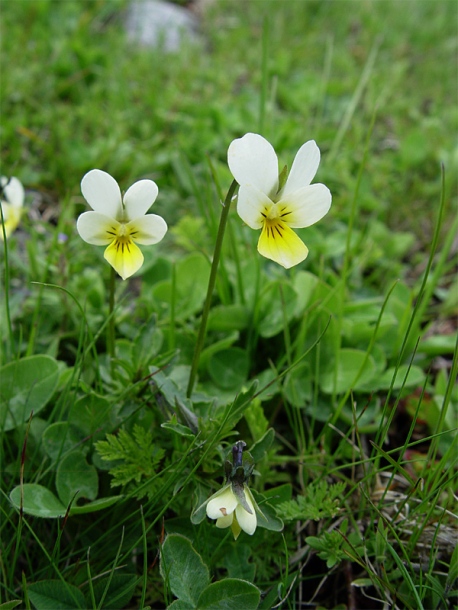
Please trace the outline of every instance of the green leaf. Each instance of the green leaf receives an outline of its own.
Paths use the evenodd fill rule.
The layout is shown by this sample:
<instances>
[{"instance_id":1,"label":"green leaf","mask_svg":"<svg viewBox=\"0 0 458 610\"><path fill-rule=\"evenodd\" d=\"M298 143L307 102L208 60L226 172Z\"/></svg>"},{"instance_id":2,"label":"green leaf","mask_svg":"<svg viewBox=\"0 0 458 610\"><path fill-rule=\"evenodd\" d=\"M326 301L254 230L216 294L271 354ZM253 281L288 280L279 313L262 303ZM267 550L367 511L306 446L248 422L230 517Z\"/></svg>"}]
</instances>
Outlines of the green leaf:
<instances>
[{"instance_id":1,"label":"green leaf","mask_svg":"<svg viewBox=\"0 0 458 610\"><path fill-rule=\"evenodd\" d=\"M208 371L210 376L215 384L223 389L232 389L237 392L246 380L248 375L250 363L248 353L243 349L235 347L217 352L210 357L208 364Z\"/></svg>"},{"instance_id":2,"label":"green leaf","mask_svg":"<svg viewBox=\"0 0 458 610\"><path fill-rule=\"evenodd\" d=\"M51 491L42 485L29 483L31 484L24 484L22 488L24 493L23 504L23 509L25 513L35 516L45 518L54 518L63 517L66 513L67 507L62 504ZM19 509L21 505L21 487L17 486L11 491L10 498L14 506Z\"/></svg>"},{"instance_id":3,"label":"green leaf","mask_svg":"<svg viewBox=\"0 0 458 610\"><path fill-rule=\"evenodd\" d=\"M320 377L320 384L322 391L328 394L332 394L334 390L339 394L351 389L357 389L363 386L373 379L376 372L376 367L372 357L370 356L366 359L366 352L359 350L344 348L339 351L339 355L337 363L337 371L335 361Z\"/></svg>"},{"instance_id":4,"label":"green leaf","mask_svg":"<svg viewBox=\"0 0 458 610\"><path fill-rule=\"evenodd\" d=\"M284 394L289 403L298 408L304 408L311 399L312 397L312 377L309 363L304 362L299 364L291 371L286 375L284 383Z\"/></svg>"},{"instance_id":5,"label":"green leaf","mask_svg":"<svg viewBox=\"0 0 458 610\"><path fill-rule=\"evenodd\" d=\"M400 389L404 385L407 387L415 387L424 385L425 374L420 367L413 365L409 369L409 365L402 365L397 368L393 367L387 370L379 377L375 380L373 390L388 390L391 386L394 375L396 374L396 378L394 382L393 389L396 390Z\"/></svg>"},{"instance_id":6,"label":"green leaf","mask_svg":"<svg viewBox=\"0 0 458 610\"><path fill-rule=\"evenodd\" d=\"M165 450L153 443L152 432L135 423L132 435L122 428L117 435L107 434L105 441L98 441L95 448L103 460L121 462L109 469L113 478L111 487L126 485L132 482L139 483L144 479L150 479L149 484L140 488L138 497L155 494L160 479L155 476L158 466L164 455Z\"/></svg>"},{"instance_id":7,"label":"green leaf","mask_svg":"<svg viewBox=\"0 0 458 610\"><path fill-rule=\"evenodd\" d=\"M161 551L160 572L165 582L170 588L174 595L184 602L190 605L195 608L200 595L210 581L209 572L200 555L195 551L190 540L179 534L170 534L166 538Z\"/></svg>"},{"instance_id":8,"label":"green leaf","mask_svg":"<svg viewBox=\"0 0 458 610\"><path fill-rule=\"evenodd\" d=\"M269 428L265 433L250 449L251 456L253 457L254 462L257 462L264 458L271 446L275 438L275 431L273 428Z\"/></svg>"},{"instance_id":9,"label":"green leaf","mask_svg":"<svg viewBox=\"0 0 458 610\"><path fill-rule=\"evenodd\" d=\"M65 516L67 509L51 491L39 484L24 484L23 488L24 492L24 503L23 507L24 513L43 518L57 518ZM100 498L92 502L87 503L80 507L73 505L70 511L70 515L94 512L104 509L114 504L123 497L118 495L105 498ZM21 487L17 486L11 491L10 498L13 504L18 509L20 509L21 497Z\"/></svg>"},{"instance_id":10,"label":"green leaf","mask_svg":"<svg viewBox=\"0 0 458 610\"><path fill-rule=\"evenodd\" d=\"M199 598L197 606L199 610L256 610L259 604L260 598L260 592L258 588L251 583L244 580L232 578L227 578L211 584L204 590Z\"/></svg>"},{"instance_id":11,"label":"green leaf","mask_svg":"<svg viewBox=\"0 0 458 610\"><path fill-rule=\"evenodd\" d=\"M124 497L123 495L117 495L98 499L80 506L71 505L70 515L79 514L84 514L98 511L109 507L116 503Z\"/></svg>"},{"instance_id":12,"label":"green leaf","mask_svg":"<svg viewBox=\"0 0 458 610\"><path fill-rule=\"evenodd\" d=\"M249 389L238 394L233 402L226 407L225 418L227 413L227 421L226 428L231 430L244 414L257 390L258 384L256 379L249 388Z\"/></svg>"},{"instance_id":13,"label":"green leaf","mask_svg":"<svg viewBox=\"0 0 458 610\"><path fill-rule=\"evenodd\" d=\"M97 606L108 610L119 610L125 607L129 602L133 595L137 581L136 575L114 573L111 578L107 577L97 582L94 586L94 594ZM99 605L105 592L108 582L109 582L108 590L104 598L103 605ZM91 607L92 605L89 595L87 598L87 608Z\"/></svg>"},{"instance_id":14,"label":"green leaf","mask_svg":"<svg viewBox=\"0 0 458 610\"><path fill-rule=\"evenodd\" d=\"M259 303L259 308L260 312L257 324L260 335L265 338L272 337L282 331L285 325L293 318L297 304L298 299L297 294L290 284L283 281L274 281L269 283L260 296Z\"/></svg>"},{"instance_id":15,"label":"green leaf","mask_svg":"<svg viewBox=\"0 0 458 610\"><path fill-rule=\"evenodd\" d=\"M279 532L283 530L284 526L283 521L277 515L275 508L268 502L263 494L261 494L255 490L250 490L259 508L262 512L262 515L258 515L257 520L257 525L271 531Z\"/></svg>"},{"instance_id":16,"label":"green leaf","mask_svg":"<svg viewBox=\"0 0 458 610\"><path fill-rule=\"evenodd\" d=\"M77 447L83 438L82 433L78 433L75 429L66 422L56 422L45 429L42 436L43 447L49 457L54 460Z\"/></svg>"},{"instance_id":17,"label":"green leaf","mask_svg":"<svg viewBox=\"0 0 458 610\"><path fill-rule=\"evenodd\" d=\"M258 398L253 400L249 407L245 412L245 418L249 427L251 435L255 442L259 442L266 432L268 428L269 422L265 415L261 400ZM261 458L255 458L256 461Z\"/></svg>"},{"instance_id":18,"label":"green leaf","mask_svg":"<svg viewBox=\"0 0 458 610\"><path fill-rule=\"evenodd\" d=\"M242 330L247 327L250 319L249 315L249 311L245 306L238 304L232 304L230 305L218 305L212 308L209 314L207 326L207 330L212 330L220 332L224 332L236 330Z\"/></svg>"},{"instance_id":19,"label":"green leaf","mask_svg":"<svg viewBox=\"0 0 458 610\"><path fill-rule=\"evenodd\" d=\"M286 520L306 520L311 519L317 521L326 517L333 517L339 513L341 504L341 500L346 484L342 482L330 485L324 480L319 482L309 485L302 496L298 496L296 500L291 500L280 504L277 509L282 518Z\"/></svg>"},{"instance_id":20,"label":"green leaf","mask_svg":"<svg viewBox=\"0 0 458 610\"><path fill-rule=\"evenodd\" d=\"M51 398L57 386L59 375L59 365L53 358L43 355L37 355L9 363L0 369L0 430L6 431L14 428L28 420L32 411L35 415L42 410Z\"/></svg>"},{"instance_id":21,"label":"green leaf","mask_svg":"<svg viewBox=\"0 0 458 610\"><path fill-rule=\"evenodd\" d=\"M10 601L0 604L0 610L11 610L23 602L22 600L10 600Z\"/></svg>"},{"instance_id":22,"label":"green leaf","mask_svg":"<svg viewBox=\"0 0 458 610\"><path fill-rule=\"evenodd\" d=\"M175 601L170 604L167 608L167 610L195 610L196 606L183 601L183 600L176 599Z\"/></svg>"},{"instance_id":23,"label":"green leaf","mask_svg":"<svg viewBox=\"0 0 458 610\"><path fill-rule=\"evenodd\" d=\"M229 547L224 554L223 563L227 570L229 578L242 578L251 581L255 578L256 566L254 563L250 563L249 559L251 555L251 547L247 544L237 542L237 543Z\"/></svg>"},{"instance_id":24,"label":"green leaf","mask_svg":"<svg viewBox=\"0 0 458 610\"><path fill-rule=\"evenodd\" d=\"M84 596L80 590L74 586L59 580L45 580L29 585L27 590L30 599L37 610L70 610L83 609L87 608Z\"/></svg>"},{"instance_id":25,"label":"green leaf","mask_svg":"<svg viewBox=\"0 0 458 610\"><path fill-rule=\"evenodd\" d=\"M161 424L161 428L169 430L173 432L179 436L182 436L188 438L193 438L196 436L189 427L179 423L178 423L175 413L169 422L165 422Z\"/></svg>"},{"instance_id":26,"label":"green leaf","mask_svg":"<svg viewBox=\"0 0 458 610\"><path fill-rule=\"evenodd\" d=\"M277 507L280 503L289 501L292 497L292 486L289 482L269 489L263 492L263 495L272 506Z\"/></svg>"},{"instance_id":27,"label":"green leaf","mask_svg":"<svg viewBox=\"0 0 458 610\"><path fill-rule=\"evenodd\" d=\"M112 422L113 412L112 403L103 397L93 393L89 393L74 402L70 410L68 418L68 422L83 432L87 436L91 436L95 441L103 437L105 431L112 428Z\"/></svg>"},{"instance_id":28,"label":"green leaf","mask_svg":"<svg viewBox=\"0 0 458 610\"><path fill-rule=\"evenodd\" d=\"M93 501L97 497L98 489L98 478L97 471L95 467L87 463L85 456L81 451L75 451L65 456L59 464L56 475L56 487L58 495L64 505L68 505L78 491L75 501L76 502L83 497Z\"/></svg>"},{"instance_id":29,"label":"green leaf","mask_svg":"<svg viewBox=\"0 0 458 610\"><path fill-rule=\"evenodd\" d=\"M205 297L210 269L209 260L199 253L195 252L177 262L175 273L175 291L173 293L172 280L165 280L157 283L152 290L153 294L154 300L160 304L162 309L169 312L172 304L173 298L175 309L174 308L175 320L182 321L199 311L202 306Z\"/></svg>"},{"instance_id":30,"label":"green leaf","mask_svg":"<svg viewBox=\"0 0 458 610\"><path fill-rule=\"evenodd\" d=\"M190 519L192 524L197 525L205 519L206 515L206 506L209 499L211 497L208 489L200 484L197 484L195 488L194 495L195 495L194 508Z\"/></svg>"}]
</instances>

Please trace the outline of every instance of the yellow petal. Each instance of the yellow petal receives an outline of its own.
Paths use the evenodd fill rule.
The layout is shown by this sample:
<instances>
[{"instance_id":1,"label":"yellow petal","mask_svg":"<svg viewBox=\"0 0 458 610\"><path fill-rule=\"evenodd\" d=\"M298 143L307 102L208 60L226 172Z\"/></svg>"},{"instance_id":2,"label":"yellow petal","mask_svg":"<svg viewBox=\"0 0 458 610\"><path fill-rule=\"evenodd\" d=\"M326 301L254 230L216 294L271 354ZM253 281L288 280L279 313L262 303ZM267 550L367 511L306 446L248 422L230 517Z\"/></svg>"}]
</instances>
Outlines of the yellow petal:
<instances>
[{"instance_id":1,"label":"yellow petal","mask_svg":"<svg viewBox=\"0 0 458 610\"><path fill-rule=\"evenodd\" d=\"M237 540L242 530L239 523L238 523L236 515L235 514L231 525L232 532L234 536L234 539Z\"/></svg>"},{"instance_id":2,"label":"yellow petal","mask_svg":"<svg viewBox=\"0 0 458 610\"><path fill-rule=\"evenodd\" d=\"M139 247L129 238L123 237L114 240L105 250L104 257L115 270L122 278L124 280L132 275L142 266L144 259L143 255Z\"/></svg>"},{"instance_id":3,"label":"yellow petal","mask_svg":"<svg viewBox=\"0 0 458 610\"><path fill-rule=\"evenodd\" d=\"M258 250L260 254L276 262L286 268L289 268L303 261L308 256L308 249L302 241L292 229L284 222L277 218L273 219L265 219L262 231L258 243Z\"/></svg>"},{"instance_id":4,"label":"yellow petal","mask_svg":"<svg viewBox=\"0 0 458 610\"><path fill-rule=\"evenodd\" d=\"M5 234L6 234L7 239L16 228L19 224L21 216L21 208L12 205L4 202L1 202L3 214ZM0 240L3 240L3 229L0 225Z\"/></svg>"}]
</instances>

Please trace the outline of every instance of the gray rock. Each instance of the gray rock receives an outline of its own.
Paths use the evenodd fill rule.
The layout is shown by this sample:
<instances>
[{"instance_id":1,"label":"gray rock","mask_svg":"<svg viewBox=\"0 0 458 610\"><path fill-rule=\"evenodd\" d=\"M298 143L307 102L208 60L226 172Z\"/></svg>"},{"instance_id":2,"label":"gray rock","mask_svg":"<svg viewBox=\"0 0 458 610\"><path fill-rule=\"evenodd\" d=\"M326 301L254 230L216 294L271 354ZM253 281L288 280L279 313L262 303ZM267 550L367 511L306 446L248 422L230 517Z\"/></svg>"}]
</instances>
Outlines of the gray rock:
<instances>
[{"instance_id":1,"label":"gray rock","mask_svg":"<svg viewBox=\"0 0 458 610\"><path fill-rule=\"evenodd\" d=\"M126 28L129 39L142 45L161 48L166 52L178 51L184 39L194 42L199 41L198 30L198 19L188 10L180 6L159 0L136 0L131 3L127 11Z\"/></svg>"}]
</instances>

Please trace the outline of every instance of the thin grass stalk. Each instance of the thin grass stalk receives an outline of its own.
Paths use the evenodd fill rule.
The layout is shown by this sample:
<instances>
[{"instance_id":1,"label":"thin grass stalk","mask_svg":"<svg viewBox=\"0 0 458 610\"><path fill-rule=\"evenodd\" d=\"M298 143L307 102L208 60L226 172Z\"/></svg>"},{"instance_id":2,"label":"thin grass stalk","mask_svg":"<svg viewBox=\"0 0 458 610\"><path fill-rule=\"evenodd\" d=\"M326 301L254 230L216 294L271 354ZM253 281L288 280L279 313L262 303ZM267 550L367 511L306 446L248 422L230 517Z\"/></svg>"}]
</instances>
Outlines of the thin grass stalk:
<instances>
[{"instance_id":1,"label":"thin grass stalk","mask_svg":"<svg viewBox=\"0 0 458 610\"><path fill-rule=\"evenodd\" d=\"M9 264L8 253L8 248L6 232L4 221L3 206L0 200L0 214L2 227L4 251L5 271L4 279L5 299L5 304L9 341L6 342L6 356L7 362L10 361L12 355L15 350L14 345L14 340L11 316L9 296L10 284ZM1 350L0 352L0 358L1 356Z\"/></svg>"},{"instance_id":2,"label":"thin grass stalk","mask_svg":"<svg viewBox=\"0 0 458 610\"><path fill-rule=\"evenodd\" d=\"M234 179L229 189L223 205L214 251L206 297L203 310L194 354L191 366L191 370L187 390L187 397L190 398L193 390L199 364L200 356L204 343L208 318L211 306L211 302L216 281L218 268L223 240L232 198L237 187L237 183Z\"/></svg>"},{"instance_id":3,"label":"thin grass stalk","mask_svg":"<svg viewBox=\"0 0 458 610\"><path fill-rule=\"evenodd\" d=\"M141 599L139 607L142 610L145 606L146 594L148 579L148 565L147 542L146 528L143 509L143 505L140 505L140 509L142 530L142 539L143 561L143 573L142 586Z\"/></svg>"},{"instance_id":4,"label":"thin grass stalk","mask_svg":"<svg viewBox=\"0 0 458 610\"><path fill-rule=\"evenodd\" d=\"M267 16L263 19L262 44L261 69L261 86L259 102L259 116L258 125L259 133L263 134L265 127L267 96L268 84L268 58L269 26L269 20Z\"/></svg>"},{"instance_id":5,"label":"thin grass stalk","mask_svg":"<svg viewBox=\"0 0 458 610\"><path fill-rule=\"evenodd\" d=\"M87 579L89 589L92 606L92 610L96 610L97 605L96 603L94 589L93 584L93 580L91 571L90 558L90 553L91 547L89 546L87 550L87 558L86 565L88 580Z\"/></svg>"},{"instance_id":6,"label":"thin grass stalk","mask_svg":"<svg viewBox=\"0 0 458 610\"><path fill-rule=\"evenodd\" d=\"M117 566L118 562L121 552L124 539L124 534L125 530L123 526L122 528L121 535L121 539L118 548L113 564L112 568L110 571L104 591L98 605L97 610L101 610L104 607L103 604L108 593L114 573Z\"/></svg>"},{"instance_id":7,"label":"thin grass stalk","mask_svg":"<svg viewBox=\"0 0 458 610\"><path fill-rule=\"evenodd\" d=\"M379 35L372 47L358 83L340 124L339 128L335 137L328 155L328 160L331 161L337 156L339 149L348 130L357 107L372 73L381 42L381 38Z\"/></svg>"},{"instance_id":8,"label":"thin grass stalk","mask_svg":"<svg viewBox=\"0 0 458 610\"><path fill-rule=\"evenodd\" d=\"M415 304L404 336L395 367L395 372L389 389L387 395L382 412L382 422L389 405L397 374L398 369L402 362L408 341L415 323L418 326L417 316L419 311L422 312L425 306L423 303L427 289L427 284L434 258L437 249L440 231L444 216L445 204L444 173L442 168L442 187L440 205L429 257L417 299ZM383 425L377 434L375 441L376 444L380 444L380 439L386 435L388 428Z\"/></svg>"},{"instance_id":9,"label":"thin grass stalk","mask_svg":"<svg viewBox=\"0 0 458 610\"><path fill-rule=\"evenodd\" d=\"M358 197L364 170L366 166L369 150L370 141L375 123L377 108L375 108L372 114L371 122L366 137L363 154L363 158L359 166L354 193L352 201L346 239L346 244L340 283L340 297L339 302L340 306L337 318L339 330L336 334L337 340L334 369L334 385L332 397L332 402L334 405L336 398L336 394L335 389L337 381L337 373L340 359L341 334L343 315L343 308L346 301L347 289L347 281L349 273L350 263L350 259L352 255L351 242L353 231L358 209ZM338 419L334 416L331 421L334 422ZM332 157L328 154L328 160Z\"/></svg>"},{"instance_id":10,"label":"thin grass stalk","mask_svg":"<svg viewBox=\"0 0 458 610\"><path fill-rule=\"evenodd\" d=\"M114 375L115 344L115 321L114 317L115 297L115 270L110 266L109 293L109 314L107 330L107 350L110 362L110 369L112 380Z\"/></svg>"}]
</instances>

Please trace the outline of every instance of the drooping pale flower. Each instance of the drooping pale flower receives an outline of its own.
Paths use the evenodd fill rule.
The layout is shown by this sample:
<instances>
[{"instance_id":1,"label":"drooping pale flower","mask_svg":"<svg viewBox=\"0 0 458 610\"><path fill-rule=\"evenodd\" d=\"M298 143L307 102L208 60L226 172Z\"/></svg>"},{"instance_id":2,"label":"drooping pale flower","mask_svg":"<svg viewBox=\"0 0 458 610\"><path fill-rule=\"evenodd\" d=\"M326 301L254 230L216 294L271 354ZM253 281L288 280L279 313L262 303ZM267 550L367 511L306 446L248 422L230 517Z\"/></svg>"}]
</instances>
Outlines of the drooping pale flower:
<instances>
[{"instance_id":1,"label":"drooping pale flower","mask_svg":"<svg viewBox=\"0 0 458 610\"><path fill-rule=\"evenodd\" d=\"M21 183L17 178L13 177L9 178L5 177L0 177L0 199L3 213L4 227L7 239L18 226L22 214L24 198L25 197L23 185ZM0 227L0 239L3 240L4 236L2 227Z\"/></svg>"},{"instance_id":2,"label":"drooping pale flower","mask_svg":"<svg viewBox=\"0 0 458 610\"><path fill-rule=\"evenodd\" d=\"M313 140L307 142L299 149L284 185L280 183L277 155L270 143L258 134L248 133L241 138L234 140L230 145L228 151L228 166L239 185L237 212L244 222L253 229L262 229L258 244L259 253L288 269L304 260L308 254L308 249L293 229L307 227L317 222L328 212L331 204L331 193L324 184L310 184L316 173L320 160L320 150Z\"/></svg>"},{"instance_id":3,"label":"drooping pale flower","mask_svg":"<svg viewBox=\"0 0 458 610\"><path fill-rule=\"evenodd\" d=\"M255 510L255 501L246 483L238 489L238 494L234 493L232 485L229 483L213 495L208 502L206 510L208 518L215 519L217 528L224 528L231 527L235 539L237 539L242 530L248 534L253 535L257 526L257 518Z\"/></svg>"},{"instance_id":4,"label":"drooping pale flower","mask_svg":"<svg viewBox=\"0 0 458 610\"><path fill-rule=\"evenodd\" d=\"M114 178L102 170L95 169L88 172L82 179L81 188L83 195L93 210L80 215L77 222L77 230L84 241L94 245L108 245L103 256L124 280L134 274L141 266L144 260L143 254L137 245L152 245L161 241L167 230L167 225L163 218L154 214L146 214L158 195L158 186L151 180L141 180L133 184L122 197L120 189Z\"/></svg>"}]
</instances>

